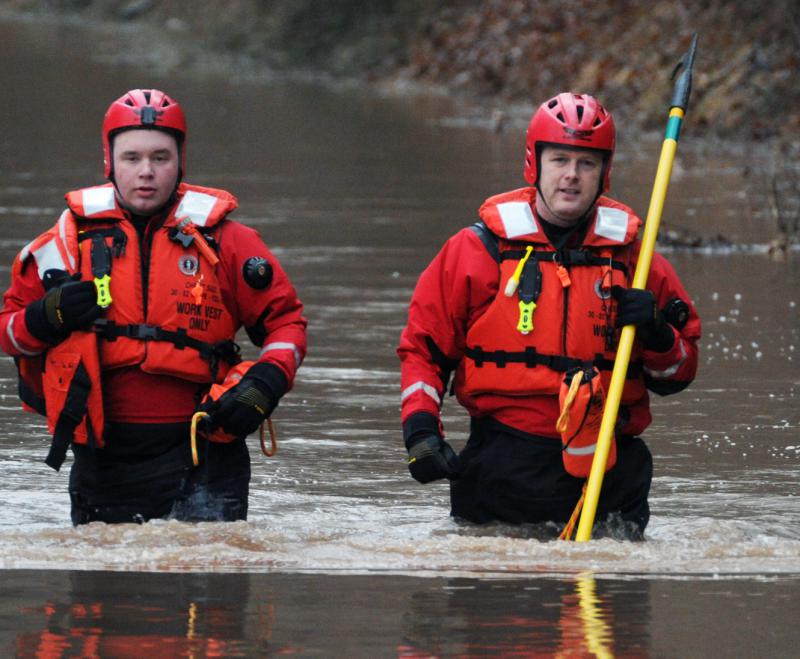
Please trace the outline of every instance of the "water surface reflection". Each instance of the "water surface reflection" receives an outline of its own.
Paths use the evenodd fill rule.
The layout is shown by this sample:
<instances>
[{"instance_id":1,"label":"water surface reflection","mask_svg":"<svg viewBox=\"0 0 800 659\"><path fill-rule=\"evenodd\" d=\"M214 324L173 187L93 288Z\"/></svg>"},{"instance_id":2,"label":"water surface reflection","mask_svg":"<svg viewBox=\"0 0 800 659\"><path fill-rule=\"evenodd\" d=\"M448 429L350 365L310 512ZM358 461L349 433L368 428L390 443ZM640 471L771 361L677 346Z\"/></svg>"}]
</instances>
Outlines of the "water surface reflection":
<instances>
[{"instance_id":1,"label":"water surface reflection","mask_svg":"<svg viewBox=\"0 0 800 659\"><path fill-rule=\"evenodd\" d=\"M283 574L177 574L143 575L114 572L16 572L4 583L16 600L15 606L0 606L0 651L20 657L63 656L270 656L277 655L367 657L584 656L682 656L788 656L797 637L791 604L800 592L797 581L712 580L695 583L679 580L638 579L604 580L585 575L568 578L533 577L523 580L485 580L439 577L433 578ZM760 602L756 612L746 606L751 601Z\"/></svg>"}]
</instances>

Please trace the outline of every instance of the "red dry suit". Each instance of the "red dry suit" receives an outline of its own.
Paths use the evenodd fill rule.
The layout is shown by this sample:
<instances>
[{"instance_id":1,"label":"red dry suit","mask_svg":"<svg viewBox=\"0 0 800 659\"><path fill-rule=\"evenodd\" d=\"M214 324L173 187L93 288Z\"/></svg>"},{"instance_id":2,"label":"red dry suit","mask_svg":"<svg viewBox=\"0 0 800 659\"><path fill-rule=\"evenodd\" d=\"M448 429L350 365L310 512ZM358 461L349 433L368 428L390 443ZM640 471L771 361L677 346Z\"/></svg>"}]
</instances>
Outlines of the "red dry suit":
<instances>
[{"instance_id":1,"label":"red dry suit","mask_svg":"<svg viewBox=\"0 0 800 659\"><path fill-rule=\"evenodd\" d=\"M609 295L610 285L631 285L640 244L636 236L642 221L626 206L601 196L580 246L555 251L534 212L536 189L525 188L490 197L479 210L482 222L453 236L421 275L411 300L407 325L400 338L402 421L417 412L428 412L438 417L451 372L455 371L453 391L472 417L489 417L530 434L559 438L555 425L559 414L558 395L563 376L572 366L593 363L606 381L610 378L619 332L614 330L616 303ZM690 304L689 318L669 350L663 353L645 350L637 340L623 393L620 417L625 422L619 431L627 435L639 435L651 422L647 389L663 394L678 392L693 380L697 364L697 341L700 335L700 321L672 267L662 256L655 254L647 284L661 309L676 297ZM531 254L523 270L519 288L507 296L504 287L530 247ZM523 293L533 298L532 327L519 328Z\"/></svg>"},{"instance_id":2,"label":"red dry suit","mask_svg":"<svg viewBox=\"0 0 800 659\"><path fill-rule=\"evenodd\" d=\"M234 337L242 325L261 352L257 360L273 364L285 374L289 389L306 351L306 336L301 304L283 270L255 231L226 217L238 206L235 197L224 191L180 183L174 201L156 221L150 220L142 241L129 215L119 206L111 183L67 193L68 207L53 227L26 246L14 260L11 287L6 293L0 319L0 347L16 359L20 373L20 395L26 408L47 414L49 429L62 444L71 440L103 446L103 426L110 421L142 423L187 421L195 408L197 391L223 379L227 370L240 359ZM45 294L42 278L49 269L77 273L89 280L109 276L110 305L91 330L75 332L54 347L35 338L25 325L25 307ZM252 257L265 259L273 271L270 284L263 287L248 285L243 273L244 263ZM178 229L185 217L196 227L202 239ZM199 249L201 240L212 249Z\"/></svg>"}]
</instances>

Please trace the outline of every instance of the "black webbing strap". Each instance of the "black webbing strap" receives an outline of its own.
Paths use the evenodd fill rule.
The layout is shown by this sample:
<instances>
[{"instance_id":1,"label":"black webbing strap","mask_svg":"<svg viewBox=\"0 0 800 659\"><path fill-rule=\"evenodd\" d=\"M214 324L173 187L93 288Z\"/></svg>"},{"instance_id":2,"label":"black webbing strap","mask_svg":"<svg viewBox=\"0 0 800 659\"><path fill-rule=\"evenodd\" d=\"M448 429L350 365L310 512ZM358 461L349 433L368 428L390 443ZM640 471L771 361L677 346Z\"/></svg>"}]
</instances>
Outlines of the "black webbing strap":
<instances>
[{"instance_id":1,"label":"black webbing strap","mask_svg":"<svg viewBox=\"0 0 800 659\"><path fill-rule=\"evenodd\" d=\"M92 239L96 236L105 237L112 237L112 248L115 258L124 255L127 240L127 236L122 229L115 225L111 227L93 228L80 231L78 237L79 242L88 239Z\"/></svg>"},{"instance_id":2,"label":"black webbing strap","mask_svg":"<svg viewBox=\"0 0 800 659\"><path fill-rule=\"evenodd\" d=\"M87 413L89 394L92 384L87 371L83 364L79 363L69 387L64 406L57 421L53 438L49 452L45 460L46 464L55 470L59 470L65 459L67 451L74 438L74 431Z\"/></svg>"},{"instance_id":3,"label":"black webbing strap","mask_svg":"<svg viewBox=\"0 0 800 659\"><path fill-rule=\"evenodd\" d=\"M483 221L479 221L469 227L471 231L476 234L494 260L499 263L500 262L499 239L495 234L491 232Z\"/></svg>"},{"instance_id":4,"label":"black webbing strap","mask_svg":"<svg viewBox=\"0 0 800 659\"><path fill-rule=\"evenodd\" d=\"M622 262L599 256L587 250L575 249L562 249L555 252L548 250L533 250L530 258L536 258L542 262L554 261L566 267L581 266L609 266L613 269L622 271L627 274L628 268L626 264ZM519 260L525 256L525 249L510 249L502 252L499 260Z\"/></svg>"},{"instance_id":5,"label":"black webbing strap","mask_svg":"<svg viewBox=\"0 0 800 659\"><path fill-rule=\"evenodd\" d=\"M448 387L452 372L458 367L459 361L448 358L435 342L430 336L426 336L425 339L432 361L440 368L440 377L445 391Z\"/></svg>"},{"instance_id":6,"label":"black webbing strap","mask_svg":"<svg viewBox=\"0 0 800 659\"><path fill-rule=\"evenodd\" d=\"M561 249L556 251L550 250L532 250L531 257L543 262L555 261L567 267L576 266L603 266L608 265L627 274L628 268L626 263L602 257L586 249ZM498 263L507 260L520 260L525 256L527 244L519 241L507 241L512 244L512 248L501 251L499 245L499 237L490 230L482 220L473 224L469 228L479 238L489 254Z\"/></svg>"},{"instance_id":7,"label":"black webbing strap","mask_svg":"<svg viewBox=\"0 0 800 659\"><path fill-rule=\"evenodd\" d=\"M465 348L465 355L474 361L476 367L481 368L486 363L493 363L499 368L505 368L507 364L515 363L524 364L526 368L533 368L537 366L544 366L552 370L565 373L577 368L585 368L593 366L602 371L613 371L614 361L597 354L593 360L582 360L562 355L555 355L538 352L534 347L528 347L524 351L512 352L502 350L492 351L485 351L479 346ZM626 378L631 379L638 377L642 371L642 364L640 360L630 364Z\"/></svg>"},{"instance_id":8,"label":"black webbing strap","mask_svg":"<svg viewBox=\"0 0 800 659\"><path fill-rule=\"evenodd\" d=\"M41 415L46 416L46 409L44 397L38 394L34 390L23 377L22 372L22 359L30 359L32 358L13 357L18 371L18 397L23 403ZM40 357L35 357L34 359L40 359Z\"/></svg>"},{"instance_id":9,"label":"black webbing strap","mask_svg":"<svg viewBox=\"0 0 800 659\"><path fill-rule=\"evenodd\" d=\"M226 340L215 343L204 342L189 336L186 330L181 328L174 331L166 330L160 327L144 324L137 324L119 325L109 319L99 319L94 322L93 329L100 336L110 341L122 337L145 341L162 341L172 343L179 351L189 347L197 351L202 359L209 362L212 377L215 381L220 359L231 364L237 363L242 360L239 356L239 347L233 340Z\"/></svg>"}]
</instances>

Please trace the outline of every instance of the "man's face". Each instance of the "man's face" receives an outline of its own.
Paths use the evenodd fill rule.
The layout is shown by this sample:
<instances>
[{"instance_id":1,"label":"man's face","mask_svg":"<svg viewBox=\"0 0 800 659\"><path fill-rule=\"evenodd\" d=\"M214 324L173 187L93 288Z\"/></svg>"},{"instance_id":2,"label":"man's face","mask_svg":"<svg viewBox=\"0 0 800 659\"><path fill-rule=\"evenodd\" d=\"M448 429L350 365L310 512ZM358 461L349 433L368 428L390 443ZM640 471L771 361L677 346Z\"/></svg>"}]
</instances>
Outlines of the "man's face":
<instances>
[{"instance_id":1,"label":"man's face","mask_svg":"<svg viewBox=\"0 0 800 659\"><path fill-rule=\"evenodd\" d=\"M541 152L538 182L537 210L544 219L557 225L568 226L583 217L594 201L598 193L603 166L603 155L595 150L566 148L547 146Z\"/></svg>"},{"instance_id":2,"label":"man's face","mask_svg":"<svg viewBox=\"0 0 800 659\"><path fill-rule=\"evenodd\" d=\"M143 215L150 215L160 210L170 197L176 187L179 170L179 159L176 139L171 135L162 131L145 129L135 129L122 132L113 139L113 168L115 181L124 206L136 214Z\"/></svg>"}]
</instances>

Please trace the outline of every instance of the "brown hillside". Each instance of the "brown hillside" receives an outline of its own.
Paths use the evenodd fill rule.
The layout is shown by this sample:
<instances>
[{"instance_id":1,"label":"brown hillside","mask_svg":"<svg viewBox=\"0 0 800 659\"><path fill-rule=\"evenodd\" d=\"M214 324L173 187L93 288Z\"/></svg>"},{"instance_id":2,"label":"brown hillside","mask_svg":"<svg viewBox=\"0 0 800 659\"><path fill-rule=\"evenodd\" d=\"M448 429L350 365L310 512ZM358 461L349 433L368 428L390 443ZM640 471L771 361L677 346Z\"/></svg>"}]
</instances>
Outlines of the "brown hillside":
<instances>
[{"instance_id":1,"label":"brown hillside","mask_svg":"<svg viewBox=\"0 0 800 659\"><path fill-rule=\"evenodd\" d=\"M588 91L605 100L620 118L647 129L661 128L671 71L696 31L700 38L692 101L692 125L697 132L753 138L800 135L800 87L797 83L800 46L800 4L793 0L762 1L614 0L605 3L586 0L453 0L443 3L430 0L209 0L5 0L6 8L45 15L140 24L154 30L163 40L163 46L183 50L179 62L187 65L217 53L250 65L303 69L379 82L433 86L480 100L491 109L515 102L530 104L563 89Z\"/></svg>"}]
</instances>

